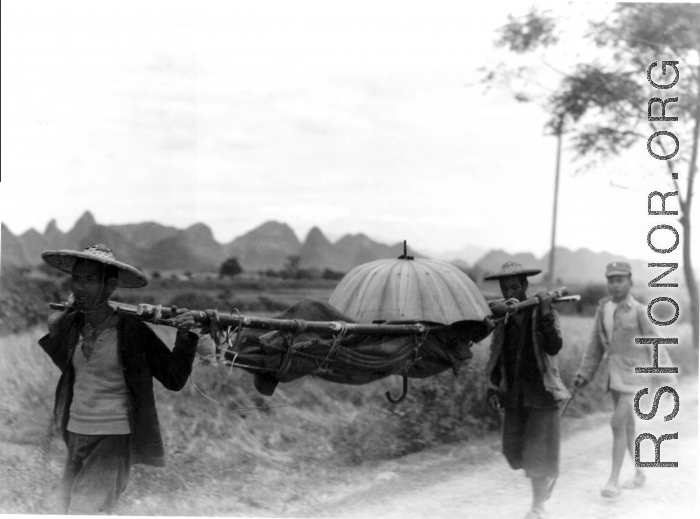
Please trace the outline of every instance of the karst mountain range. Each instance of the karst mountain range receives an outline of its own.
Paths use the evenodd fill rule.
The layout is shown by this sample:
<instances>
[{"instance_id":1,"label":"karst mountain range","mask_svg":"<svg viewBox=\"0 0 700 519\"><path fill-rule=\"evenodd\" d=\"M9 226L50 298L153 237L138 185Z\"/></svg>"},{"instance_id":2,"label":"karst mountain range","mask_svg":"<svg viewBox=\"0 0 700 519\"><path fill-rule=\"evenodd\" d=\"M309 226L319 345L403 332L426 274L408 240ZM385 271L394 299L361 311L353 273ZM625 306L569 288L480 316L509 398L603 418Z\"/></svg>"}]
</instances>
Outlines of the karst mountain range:
<instances>
[{"instance_id":1,"label":"karst mountain range","mask_svg":"<svg viewBox=\"0 0 700 519\"><path fill-rule=\"evenodd\" d=\"M147 271L168 271L215 272L226 259L236 257L246 272L284 269L290 256L299 256L299 268L347 272L355 266L374 260L396 258L403 253L403 242L390 245L377 242L362 234L349 234L332 243L318 227L311 228L304 241L300 240L289 225L275 221L268 221L225 244L215 240L209 227L200 222L183 230L153 222L117 225L104 225L97 223L91 212L85 212L69 232L61 232L53 219L43 232L31 229L17 236L3 223L0 245L2 266L34 266L41 263L40 252L53 249L67 249L80 250L91 243L104 243L110 246L118 259ZM601 282L606 263L623 260L631 262L634 270L640 272L646 265L638 260L630 261L621 256L605 252L597 253L584 249L574 251L564 248L557 248L555 278L568 283ZM495 272L507 260L519 261L525 265L546 270L548 266L548 256L537 258L529 252L510 254L502 250L493 250L485 252L475 259L473 246L465 246L464 251L471 250L471 257L465 257L467 252L440 255L439 259L447 260L464 269L473 268L480 273ZM409 248L409 254L418 258L436 256Z\"/></svg>"}]
</instances>

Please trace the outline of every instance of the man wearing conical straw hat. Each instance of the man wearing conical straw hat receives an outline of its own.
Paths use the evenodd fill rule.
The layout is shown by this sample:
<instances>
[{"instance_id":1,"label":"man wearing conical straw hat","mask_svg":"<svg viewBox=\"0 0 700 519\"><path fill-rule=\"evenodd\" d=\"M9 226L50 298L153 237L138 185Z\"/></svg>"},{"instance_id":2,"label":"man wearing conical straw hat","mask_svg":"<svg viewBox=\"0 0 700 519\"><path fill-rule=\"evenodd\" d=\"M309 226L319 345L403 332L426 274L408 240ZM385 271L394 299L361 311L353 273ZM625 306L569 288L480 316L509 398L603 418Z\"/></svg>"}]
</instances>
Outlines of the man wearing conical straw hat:
<instances>
[{"instance_id":1,"label":"man wearing conical straw hat","mask_svg":"<svg viewBox=\"0 0 700 519\"><path fill-rule=\"evenodd\" d=\"M111 513L128 482L131 466L137 463L164 466L164 450L155 405L152 379L156 378L167 389L177 391L183 388L191 372L197 344L197 335L189 331L195 324L192 314L182 308L172 322L178 329L172 353L144 323L132 317L116 313L107 301L117 287L136 288L147 285L146 277L136 268L116 260L110 249L98 243L81 251L61 250L43 252L42 259L49 265L71 275L70 309L50 315L48 322L49 333L38 342L62 372L56 391L54 422L66 442L68 454L61 485L64 510L66 514L86 514Z\"/></svg>"},{"instance_id":2,"label":"man wearing conical straw hat","mask_svg":"<svg viewBox=\"0 0 700 519\"><path fill-rule=\"evenodd\" d=\"M559 427L559 403L571 397L559 376L556 356L563 344L557 312L551 307L551 296L545 292L536 294L540 304L531 311L517 312L495 325L489 360L486 368L488 404L495 409L504 409L502 437L504 454L512 469L524 469L532 484L533 498L532 507L526 519L545 518L544 503L551 493L558 474L560 440ZM498 280L506 304L516 308L518 303L527 299L528 277L539 274L541 270L523 268L520 263L509 261L504 264L499 272L483 278L487 280Z\"/></svg>"}]
</instances>

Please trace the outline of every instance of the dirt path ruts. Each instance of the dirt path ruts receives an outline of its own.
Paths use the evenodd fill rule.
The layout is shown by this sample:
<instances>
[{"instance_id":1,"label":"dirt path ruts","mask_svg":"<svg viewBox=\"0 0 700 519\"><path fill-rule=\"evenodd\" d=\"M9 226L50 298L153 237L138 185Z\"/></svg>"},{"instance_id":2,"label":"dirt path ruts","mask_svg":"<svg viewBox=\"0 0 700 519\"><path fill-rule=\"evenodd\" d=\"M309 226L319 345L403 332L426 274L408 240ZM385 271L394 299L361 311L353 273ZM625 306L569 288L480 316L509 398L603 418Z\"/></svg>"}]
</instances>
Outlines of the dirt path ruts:
<instances>
[{"instance_id":1,"label":"dirt path ruts","mask_svg":"<svg viewBox=\"0 0 700 519\"><path fill-rule=\"evenodd\" d=\"M697 516L698 406L697 380L676 387L680 397L680 411L674 420L664 423L663 415L670 412L672 401L662 401L655 420L637 423L637 433L648 432L657 435L679 432L679 439L662 442L661 461L678 461L678 468L646 468L647 482L643 489L625 490L616 500L602 498L599 493L609 474L612 438L607 415L599 415L595 426L571 434L562 443L561 473L552 498L547 503L548 517L562 519L653 518L673 519ZM475 466L463 466L463 470L446 478L440 476L440 467L433 467L422 473L392 477L367 492L362 492L330 505L306 512L308 517L366 517L390 519L473 517L498 518L523 518L529 509L531 494L529 482L520 471L510 470L502 456ZM653 461L653 446L649 440L642 444L642 461ZM622 480L628 479L634 472L633 464L628 457L623 465Z\"/></svg>"}]
</instances>

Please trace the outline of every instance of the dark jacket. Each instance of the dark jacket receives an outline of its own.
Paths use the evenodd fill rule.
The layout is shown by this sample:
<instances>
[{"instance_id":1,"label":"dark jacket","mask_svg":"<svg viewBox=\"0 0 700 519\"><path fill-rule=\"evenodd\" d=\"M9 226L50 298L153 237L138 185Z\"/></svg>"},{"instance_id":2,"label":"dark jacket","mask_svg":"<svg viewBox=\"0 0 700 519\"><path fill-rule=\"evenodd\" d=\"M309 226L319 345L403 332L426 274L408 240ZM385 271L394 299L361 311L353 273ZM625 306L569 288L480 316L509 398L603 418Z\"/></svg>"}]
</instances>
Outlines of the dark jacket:
<instances>
[{"instance_id":1,"label":"dark jacket","mask_svg":"<svg viewBox=\"0 0 700 519\"><path fill-rule=\"evenodd\" d=\"M541 375L545 390L551 394L556 401L567 399L571 396L560 378L557 359L556 355L562 346L561 330L558 314L555 309L551 309L551 317L540 317L536 306L530 313L532 335L530 339L533 345L538 370ZM505 338L505 324L503 320L495 326L490 351L490 357L486 366L487 394L497 393L502 396L508 392L507 379L504 365L500 360L502 355Z\"/></svg>"},{"instance_id":2,"label":"dark jacket","mask_svg":"<svg viewBox=\"0 0 700 519\"><path fill-rule=\"evenodd\" d=\"M160 466L165 464L164 449L155 404L153 381L154 376L167 390L178 391L184 387L191 372L197 344L197 335L191 332L185 337L177 337L172 353L149 327L134 317L120 315L116 328L118 344L128 396L128 408L132 439L132 462ZM78 333L84 317L76 311L65 316L61 322L59 332L53 337L46 335L39 340L40 345L62 372L56 389L54 413L54 423L67 442L67 429L75 375L71 359L79 338Z\"/></svg>"}]
</instances>

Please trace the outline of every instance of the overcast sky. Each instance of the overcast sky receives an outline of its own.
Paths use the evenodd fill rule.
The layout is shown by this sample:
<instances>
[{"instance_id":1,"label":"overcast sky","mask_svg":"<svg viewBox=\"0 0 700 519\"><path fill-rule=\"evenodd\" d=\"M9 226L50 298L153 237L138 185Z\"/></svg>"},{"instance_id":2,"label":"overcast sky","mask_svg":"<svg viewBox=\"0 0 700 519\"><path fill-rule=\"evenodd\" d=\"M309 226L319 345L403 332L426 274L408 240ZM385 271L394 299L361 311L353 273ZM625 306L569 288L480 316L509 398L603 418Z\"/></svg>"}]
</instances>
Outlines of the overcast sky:
<instances>
[{"instance_id":1,"label":"overcast sky","mask_svg":"<svg viewBox=\"0 0 700 519\"><path fill-rule=\"evenodd\" d=\"M210 226L216 239L225 243L270 219L288 223L302 240L313 225L335 240L345 233L364 233L377 240L391 243L406 239L415 249L439 252L470 246L545 254L550 242L556 139L544 134L545 111L539 105L516 103L507 91L483 89L483 69L514 58L492 44L509 13L522 16L531 4L498 2L268 2L52 2L2 1L2 221L17 235L32 227L42 232L52 217L66 232L86 209L102 224L154 221L183 228L200 221ZM558 244L574 249L582 247L656 261L645 243L651 220L645 215L648 191L669 189L665 167L647 155L643 142L626 157L577 176L565 143L559 201ZM612 7L604 2L537 4L562 17L566 40L552 58L564 67L590 52L580 37L587 19L602 19Z\"/></svg>"}]
</instances>

